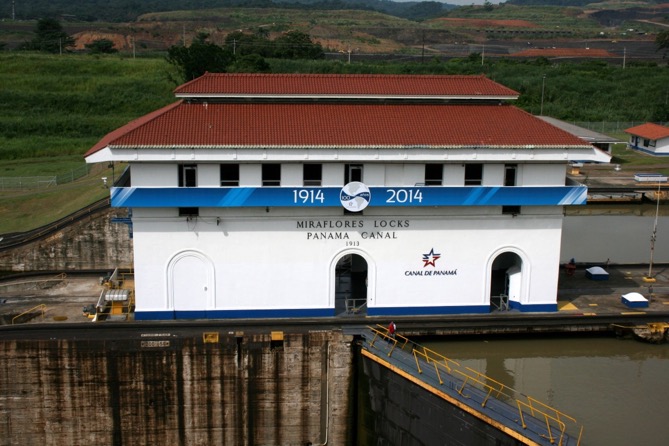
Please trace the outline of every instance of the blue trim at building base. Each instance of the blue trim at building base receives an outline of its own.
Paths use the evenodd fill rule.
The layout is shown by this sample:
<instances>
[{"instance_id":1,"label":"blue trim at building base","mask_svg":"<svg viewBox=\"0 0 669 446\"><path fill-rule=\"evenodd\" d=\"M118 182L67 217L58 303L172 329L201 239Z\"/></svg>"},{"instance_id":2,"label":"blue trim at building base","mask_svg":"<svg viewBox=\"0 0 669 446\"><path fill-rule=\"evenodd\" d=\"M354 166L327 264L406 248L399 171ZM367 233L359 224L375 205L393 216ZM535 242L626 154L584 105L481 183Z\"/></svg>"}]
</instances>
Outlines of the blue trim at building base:
<instances>
[{"instance_id":1,"label":"blue trim at building base","mask_svg":"<svg viewBox=\"0 0 669 446\"><path fill-rule=\"evenodd\" d=\"M634 150L655 156L669 156L669 152L658 152L644 148L639 146L628 144L628 147Z\"/></svg>"},{"instance_id":2,"label":"blue trim at building base","mask_svg":"<svg viewBox=\"0 0 669 446\"><path fill-rule=\"evenodd\" d=\"M334 309L330 308L323 309L293 309L237 310L159 311L135 311L135 320L162 320L185 319L259 319L282 318L308 318L331 317L336 316ZM442 306L420 307L380 307L368 308L367 315L372 316L424 316L466 314L486 314L491 312L490 305L472 305L468 306ZM557 303L553 304L522 305L518 302L510 301L509 305L510 309L526 313L533 312L554 312L558 310Z\"/></svg>"},{"instance_id":3,"label":"blue trim at building base","mask_svg":"<svg viewBox=\"0 0 669 446\"><path fill-rule=\"evenodd\" d=\"M558 311L557 303L553 304L529 304L523 305L518 302L514 301L509 301L509 306L511 310L516 310L527 313L528 312L554 312Z\"/></svg>"},{"instance_id":4,"label":"blue trim at building base","mask_svg":"<svg viewBox=\"0 0 669 446\"><path fill-rule=\"evenodd\" d=\"M134 314L134 320L146 320L148 321L153 320L169 320L174 319L174 311L154 311L140 312L136 311Z\"/></svg>"},{"instance_id":5,"label":"blue trim at building base","mask_svg":"<svg viewBox=\"0 0 669 446\"><path fill-rule=\"evenodd\" d=\"M334 309L327 308L325 309L295 309L273 310L235 310L181 311L135 311L135 320L161 320L184 319L255 319L278 318L298 318L321 317L334 317Z\"/></svg>"},{"instance_id":6,"label":"blue trim at building base","mask_svg":"<svg viewBox=\"0 0 669 446\"><path fill-rule=\"evenodd\" d=\"M430 315L453 314L465 314L470 313L481 314L490 312L490 305L475 305L471 306L442 306L420 307L369 307L366 313L371 316L409 316Z\"/></svg>"},{"instance_id":7,"label":"blue trim at building base","mask_svg":"<svg viewBox=\"0 0 669 446\"><path fill-rule=\"evenodd\" d=\"M207 311L207 318L232 319L252 319L275 318L299 318L322 317L331 317L335 315L333 308L326 308L324 309L298 309L268 310L215 310Z\"/></svg>"}]
</instances>

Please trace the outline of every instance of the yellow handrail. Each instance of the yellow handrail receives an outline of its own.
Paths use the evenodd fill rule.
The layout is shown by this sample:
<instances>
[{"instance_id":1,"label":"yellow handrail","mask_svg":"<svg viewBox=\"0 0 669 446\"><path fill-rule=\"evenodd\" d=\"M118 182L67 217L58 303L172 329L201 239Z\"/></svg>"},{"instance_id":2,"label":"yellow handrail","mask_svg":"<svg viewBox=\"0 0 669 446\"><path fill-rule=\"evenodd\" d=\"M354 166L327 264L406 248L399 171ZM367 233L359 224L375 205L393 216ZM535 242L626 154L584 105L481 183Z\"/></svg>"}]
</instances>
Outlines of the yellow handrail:
<instances>
[{"instance_id":1,"label":"yellow handrail","mask_svg":"<svg viewBox=\"0 0 669 446\"><path fill-rule=\"evenodd\" d=\"M554 430L560 431L560 435L558 444L562 446L568 423L579 428L577 445L580 445L584 426L579 426L576 419L545 404L536 399L525 395L469 367L462 368L459 363L440 354L413 342L407 338L396 333L394 337L389 335L387 328L380 325L374 327L368 327L375 335L369 347L374 347L374 342L378 339L384 339L392 344L387 356L391 356L395 348L399 345L401 350L410 345L415 360L417 372L423 374L419 358L423 359L427 365L433 363L440 385L444 383L439 372L440 366L450 374L458 374L462 380L462 385L455 389L462 397L469 398L464 393L466 386L480 388L486 395L480 406L485 407L490 397L497 399L503 397L516 402L522 427L526 428L524 412L529 413L532 417L543 420L546 424L547 437L551 443L555 443ZM398 339L404 341L399 343Z\"/></svg>"},{"instance_id":2,"label":"yellow handrail","mask_svg":"<svg viewBox=\"0 0 669 446\"><path fill-rule=\"evenodd\" d=\"M44 319L44 314L46 310L46 305L44 304L41 304L29 309L18 315L13 318L12 319L12 325L14 325L16 319L20 318L20 317L33 311L37 309L41 309L42 313L42 319Z\"/></svg>"}]
</instances>

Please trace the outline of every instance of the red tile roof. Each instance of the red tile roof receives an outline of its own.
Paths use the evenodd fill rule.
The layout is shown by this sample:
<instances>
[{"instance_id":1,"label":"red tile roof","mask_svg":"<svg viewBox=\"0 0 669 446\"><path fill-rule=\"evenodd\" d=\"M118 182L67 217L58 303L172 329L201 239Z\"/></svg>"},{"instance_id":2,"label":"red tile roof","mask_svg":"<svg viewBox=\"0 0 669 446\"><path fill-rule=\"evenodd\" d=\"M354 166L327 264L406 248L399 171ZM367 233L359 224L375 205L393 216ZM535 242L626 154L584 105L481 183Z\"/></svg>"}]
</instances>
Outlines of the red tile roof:
<instances>
[{"instance_id":1,"label":"red tile roof","mask_svg":"<svg viewBox=\"0 0 669 446\"><path fill-rule=\"evenodd\" d=\"M652 123L646 123L641 125L629 128L625 130L626 133L646 138L653 140L656 140L664 138L669 137L669 127L664 126Z\"/></svg>"},{"instance_id":2,"label":"red tile roof","mask_svg":"<svg viewBox=\"0 0 669 446\"><path fill-rule=\"evenodd\" d=\"M371 96L424 97L428 96L443 97L491 97L509 99L517 99L517 92L482 76L410 75L384 75L362 74L357 75L323 74L272 74L208 73L177 88L174 93L179 97L200 96L301 96L349 96L364 97Z\"/></svg>"},{"instance_id":3,"label":"red tile roof","mask_svg":"<svg viewBox=\"0 0 669 446\"><path fill-rule=\"evenodd\" d=\"M334 104L316 103L296 104L274 103L189 103L180 101L137 120L109 134L85 155L88 156L107 146L132 148L173 147L324 147L416 147L420 146L445 147L478 146L501 147L590 147L578 138L510 105L370 104Z\"/></svg>"}]
</instances>

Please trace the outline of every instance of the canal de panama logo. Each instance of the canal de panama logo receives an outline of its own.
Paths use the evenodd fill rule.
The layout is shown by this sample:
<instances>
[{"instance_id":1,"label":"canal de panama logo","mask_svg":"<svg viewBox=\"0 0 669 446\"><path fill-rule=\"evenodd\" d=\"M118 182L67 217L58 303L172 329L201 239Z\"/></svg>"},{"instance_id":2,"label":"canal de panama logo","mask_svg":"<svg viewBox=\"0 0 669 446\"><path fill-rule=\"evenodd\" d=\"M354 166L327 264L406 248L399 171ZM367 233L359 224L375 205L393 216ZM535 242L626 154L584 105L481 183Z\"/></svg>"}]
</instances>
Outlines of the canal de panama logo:
<instances>
[{"instance_id":1,"label":"canal de panama logo","mask_svg":"<svg viewBox=\"0 0 669 446\"><path fill-rule=\"evenodd\" d=\"M429 265L436 267L435 261L436 262L441 256L441 254L438 254L434 252L434 248L432 248L429 253L425 254L423 254L423 259L422 259L424 263L423 267L427 267Z\"/></svg>"},{"instance_id":2,"label":"canal de panama logo","mask_svg":"<svg viewBox=\"0 0 669 446\"><path fill-rule=\"evenodd\" d=\"M443 264L440 265L442 269L437 269L436 264L437 260L442 257L442 253L436 253L434 248L431 248L429 252L422 254L423 269L409 270L404 270L404 276L411 277L417 277L430 278L444 276L458 276L457 268L443 269ZM428 266L432 266L433 268L424 269Z\"/></svg>"},{"instance_id":3,"label":"canal de panama logo","mask_svg":"<svg viewBox=\"0 0 669 446\"><path fill-rule=\"evenodd\" d=\"M364 184L360 182L350 182L341 189L340 196L340 201L343 207L349 211L354 212L360 212L368 206L371 199L371 193L368 187Z\"/></svg>"}]
</instances>

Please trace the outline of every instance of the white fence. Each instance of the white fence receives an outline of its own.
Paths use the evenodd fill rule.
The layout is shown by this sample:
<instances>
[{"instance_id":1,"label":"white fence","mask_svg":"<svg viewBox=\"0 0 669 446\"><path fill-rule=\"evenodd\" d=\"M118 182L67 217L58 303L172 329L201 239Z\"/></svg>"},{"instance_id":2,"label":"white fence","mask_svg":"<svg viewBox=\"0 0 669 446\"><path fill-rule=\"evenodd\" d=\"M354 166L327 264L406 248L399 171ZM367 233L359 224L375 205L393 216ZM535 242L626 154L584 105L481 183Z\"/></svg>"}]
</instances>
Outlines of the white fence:
<instances>
[{"instance_id":1,"label":"white fence","mask_svg":"<svg viewBox=\"0 0 669 446\"><path fill-rule=\"evenodd\" d=\"M21 190L44 189L71 182L88 174L89 170L89 165L86 165L62 174L51 176L10 177L0 177L0 190Z\"/></svg>"}]
</instances>

